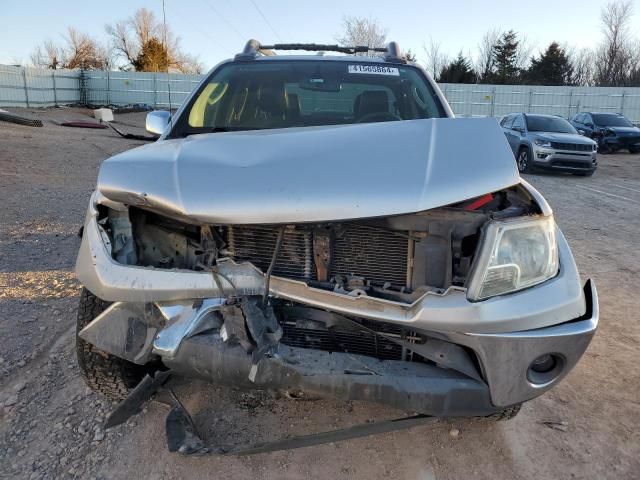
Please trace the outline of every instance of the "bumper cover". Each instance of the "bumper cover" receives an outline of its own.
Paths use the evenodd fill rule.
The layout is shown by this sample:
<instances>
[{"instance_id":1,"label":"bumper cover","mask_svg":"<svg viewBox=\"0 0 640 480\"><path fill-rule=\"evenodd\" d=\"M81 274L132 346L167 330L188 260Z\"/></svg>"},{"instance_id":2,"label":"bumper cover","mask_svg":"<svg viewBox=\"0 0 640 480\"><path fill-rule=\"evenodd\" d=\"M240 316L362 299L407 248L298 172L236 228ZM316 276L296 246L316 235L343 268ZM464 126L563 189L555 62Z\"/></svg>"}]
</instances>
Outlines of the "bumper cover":
<instances>
[{"instance_id":1,"label":"bumper cover","mask_svg":"<svg viewBox=\"0 0 640 480\"><path fill-rule=\"evenodd\" d=\"M546 148L535 148L533 152L532 164L537 168L549 170L566 172L570 173L575 172L594 171L597 167L597 156L596 152L581 152L563 151Z\"/></svg>"}]
</instances>

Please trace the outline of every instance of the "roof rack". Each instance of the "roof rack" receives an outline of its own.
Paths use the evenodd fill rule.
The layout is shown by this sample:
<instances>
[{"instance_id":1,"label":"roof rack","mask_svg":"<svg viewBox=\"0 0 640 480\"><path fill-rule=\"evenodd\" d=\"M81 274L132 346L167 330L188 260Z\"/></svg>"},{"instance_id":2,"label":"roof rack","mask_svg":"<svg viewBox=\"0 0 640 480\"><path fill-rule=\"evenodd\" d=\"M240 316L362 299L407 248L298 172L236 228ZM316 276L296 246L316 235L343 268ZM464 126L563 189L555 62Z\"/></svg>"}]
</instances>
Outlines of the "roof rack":
<instances>
[{"instance_id":1,"label":"roof rack","mask_svg":"<svg viewBox=\"0 0 640 480\"><path fill-rule=\"evenodd\" d=\"M256 58L260 55L268 56L272 56L276 55L274 50L296 50L325 52L329 51L350 54L373 52L385 53L382 58L387 62L394 63L407 63L406 58L402 52L397 42L392 41L385 47L351 46L347 46L320 44L308 43L310 44L297 43L285 44L261 45L260 42L254 39L250 39L246 44L242 52L236 55L234 60L252 60Z\"/></svg>"}]
</instances>

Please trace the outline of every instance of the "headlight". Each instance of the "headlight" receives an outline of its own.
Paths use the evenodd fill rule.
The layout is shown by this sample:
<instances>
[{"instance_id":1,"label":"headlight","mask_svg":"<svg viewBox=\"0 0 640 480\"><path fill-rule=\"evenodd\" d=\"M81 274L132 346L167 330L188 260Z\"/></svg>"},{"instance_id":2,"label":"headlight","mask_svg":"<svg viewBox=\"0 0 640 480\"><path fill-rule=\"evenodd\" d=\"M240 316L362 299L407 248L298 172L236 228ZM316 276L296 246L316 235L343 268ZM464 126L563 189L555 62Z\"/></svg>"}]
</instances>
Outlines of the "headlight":
<instances>
[{"instance_id":1,"label":"headlight","mask_svg":"<svg viewBox=\"0 0 640 480\"><path fill-rule=\"evenodd\" d=\"M543 147L551 147L551 143L549 140L539 139L535 139L534 142L537 145Z\"/></svg>"},{"instance_id":2,"label":"headlight","mask_svg":"<svg viewBox=\"0 0 640 480\"><path fill-rule=\"evenodd\" d=\"M555 276L558 270L558 257L556 239L556 226L552 215L547 217L532 217L490 222L485 231L484 240L475 263L467 294L469 300L475 301L523 289L543 282Z\"/></svg>"}]
</instances>

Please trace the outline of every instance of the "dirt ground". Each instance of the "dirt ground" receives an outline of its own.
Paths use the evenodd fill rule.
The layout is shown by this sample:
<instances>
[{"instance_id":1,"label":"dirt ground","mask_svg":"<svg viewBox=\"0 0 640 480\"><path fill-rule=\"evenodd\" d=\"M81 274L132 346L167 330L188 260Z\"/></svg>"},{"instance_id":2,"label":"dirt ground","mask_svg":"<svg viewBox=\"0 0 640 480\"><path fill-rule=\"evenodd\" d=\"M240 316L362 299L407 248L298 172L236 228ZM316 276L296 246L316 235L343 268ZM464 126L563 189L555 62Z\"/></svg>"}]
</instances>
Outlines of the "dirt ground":
<instances>
[{"instance_id":1,"label":"dirt ground","mask_svg":"<svg viewBox=\"0 0 640 480\"><path fill-rule=\"evenodd\" d=\"M578 367L554 390L526 404L514 421L493 424L475 420L455 419L406 431L291 451L243 457L208 457L184 458L167 452L164 439L164 407L154 403L126 424L106 432L99 427L112 405L88 390L80 378L74 352L75 315L79 286L72 271L79 242L77 236L101 161L118 152L138 146L141 142L122 139L109 130L69 129L54 122L87 118L84 110L65 108L31 112L46 123L42 129L0 122L0 478L43 479L209 478L446 479L475 478L505 479L640 478L640 314L635 282L640 280L640 156L626 153L600 156L600 168L592 178L557 175L527 175L527 179L542 191L555 210L557 219L572 248L584 280L594 278L600 294L601 322L597 335ZM404 415L391 409L354 402L276 400L262 395L241 393L196 382L182 382L177 391L210 442L248 443ZM116 115L122 129L142 134L144 114ZM552 429L546 422L560 422Z\"/></svg>"}]
</instances>

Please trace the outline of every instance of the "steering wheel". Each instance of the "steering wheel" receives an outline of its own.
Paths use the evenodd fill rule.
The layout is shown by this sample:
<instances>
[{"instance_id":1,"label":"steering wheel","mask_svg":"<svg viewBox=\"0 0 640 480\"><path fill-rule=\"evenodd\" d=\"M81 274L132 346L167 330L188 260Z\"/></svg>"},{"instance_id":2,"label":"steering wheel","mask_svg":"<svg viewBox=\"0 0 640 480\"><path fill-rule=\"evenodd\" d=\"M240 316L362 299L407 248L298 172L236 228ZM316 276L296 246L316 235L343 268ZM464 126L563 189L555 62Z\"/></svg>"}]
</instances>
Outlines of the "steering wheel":
<instances>
[{"instance_id":1,"label":"steering wheel","mask_svg":"<svg viewBox=\"0 0 640 480\"><path fill-rule=\"evenodd\" d=\"M365 115L359 119L358 119L357 123L375 122L394 121L399 120L403 120L399 116L389 112L374 112Z\"/></svg>"}]
</instances>

